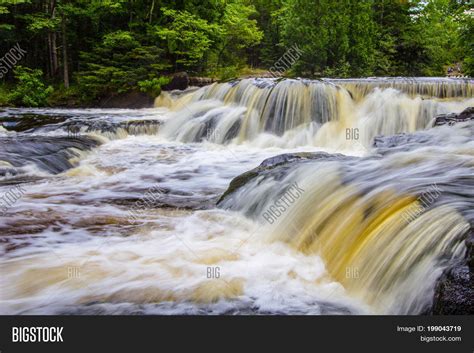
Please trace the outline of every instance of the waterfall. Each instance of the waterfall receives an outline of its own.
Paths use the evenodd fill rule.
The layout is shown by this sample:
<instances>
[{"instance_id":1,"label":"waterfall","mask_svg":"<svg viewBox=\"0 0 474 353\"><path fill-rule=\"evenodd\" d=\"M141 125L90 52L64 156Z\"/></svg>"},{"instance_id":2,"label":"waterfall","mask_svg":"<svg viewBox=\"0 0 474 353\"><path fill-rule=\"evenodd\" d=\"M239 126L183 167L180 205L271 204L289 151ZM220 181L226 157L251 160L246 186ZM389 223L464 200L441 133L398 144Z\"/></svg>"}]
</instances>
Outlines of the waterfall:
<instances>
[{"instance_id":1,"label":"waterfall","mask_svg":"<svg viewBox=\"0 0 474 353\"><path fill-rule=\"evenodd\" d=\"M217 83L176 97L164 92L156 101L156 106L168 106L175 111L175 116L168 121L161 131L162 136L184 142L198 142L205 140L216 143L239 143L258 141L267 136L267 145L275 145L278 138L280 147L302 146L306 145L341 148L348 143L346 135L349 131L357 131L359 143L369 147L376 136L418 131L430 126L432 120L436 115L449 112L459 112L474 104L474 81L461 79L394 78L376 79L325 79L320 81L288 79L260 79L256 78L224 83Z\"/></svg>"},{"instance_id":2,"label":"waterfall","mask_svg":"<svg viewBox=\"0 0 474 353\"><path fill-rule=\"evenodd\" d=\"M392 150L376 150L374 155L362 158L323 154L307 159L264 161L261 167L244 175L245 182L235 182L236 187L221 199L220 207L241 212L261 223L265 239L271 242L281 241L306 254L318 254L323 258L331 276L343 285L349 293L370 305L374 312L398 314L420 313L429 308L437 279L448 266L461 261L466 251L464 239L474 221L474 170L472 160L473 143L472 136L474 123L459 127L446 127L431 129L429 133L415 133L412 138L415 142L407 149L403 144ZM296 197L285 196L292 185L298 185L299 193Z\"/></svg>"},{"instance_id":3,"label":"waterfall","mask_svg":"<svg viewBox=\"0 0 474 353\"><path fill-rule=\"evenodd\" d=\"M443 98L470 97L474 96L474 90L473 81L469 79L435 78L428 77L420 78L401 77L395 78L379 78L355 79L329 79L328 81L342 86L349 90L354 97L359 100L372 92L376 88L392 88L406 93L411 96L422 96L428 98L434 97Z\"/></svg>"},{"instance_id":4,"label":"waterfall","mask_svg":"<svg viewBox=\"0 0 474 353\"><path fill-rule=\"evenodd\" d=\"M412 78L350 79L351 80L247 79L161 94L156 101L157 109L124 110L106 109L4 109L0 122L0 231L2 238L0 273L0 313L5 314L347 314L417 314L430 312L438 289L447 283L439 277L453 267L456 274L469 272L466 257L474 222L474 119L433 127L433 117L441 113L459 112L474 104L474 80Z\"/></svg>"}]
</instances>

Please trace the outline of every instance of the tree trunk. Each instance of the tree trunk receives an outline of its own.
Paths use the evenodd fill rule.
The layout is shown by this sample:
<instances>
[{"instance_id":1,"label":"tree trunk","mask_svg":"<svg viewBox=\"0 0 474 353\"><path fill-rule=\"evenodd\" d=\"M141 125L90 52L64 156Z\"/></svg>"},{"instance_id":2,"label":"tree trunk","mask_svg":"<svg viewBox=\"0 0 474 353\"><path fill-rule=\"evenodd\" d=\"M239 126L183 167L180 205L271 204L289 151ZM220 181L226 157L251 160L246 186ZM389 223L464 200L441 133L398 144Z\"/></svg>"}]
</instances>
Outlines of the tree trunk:
<instances>
[{"instance_id":1,"label":"tree trunk","mask_svg":"<svg viewBox=\"0 0 474 353\"><path fill-rule=\"evenodd\" d=\"M56 76L58 71L58 62L57 41L57 36L55 31L48 33L48 40L50 47L51 72L51 76ZM54 19L56 14L56 0L51 0L51 9L50 7L51 15L51 19Z\"/></svg>"},{"instance_id":2,"label":"tree trunk","mask_svg":"<svg viewBox=\"0 0 474 353\"><path fill-rule=\"evenodd\" d=\"M69 78L68 57L67 45L66 28L66 19L63 11L62 15L62 19L61 23L62 27L62 36L63 58L63 68L64 84L65 88L69 88Z\"/></svg>"},{"instance_id":3,"label":"tree trunk","mask_svg":"<svg viewBox=\"0 0 474 353\"><path fill-rule=\"evenodd\" d=\"M152 18L155 5L155 0L153 0L151 6L149 14L149 22L151 25L152 21Z\"/></svg>"},{"instance_id":4,"label":"tree trunk","mask_svg":"<svg viewBox=\"0 0 474 353\"><path fill-rule=\"evenodd\" d=\"M52 48L52 44L51 33L48 33L47 43L48 47L49 60L48 63L49 63L48 68L48 75L51 79L53 76L53 59Z\"/></svg>"},{"instance_id":5,"label":"tree trunk","mask_svg":"<svg viewBox=\"0 0 474 353\"><path fill-rule=\"evenodd\" d=\"M57 37L56 33L52 33L52 45L53 63L53 74L56 75L58 71L58 60L57 41Z\"/></svg>"}]
</instances>

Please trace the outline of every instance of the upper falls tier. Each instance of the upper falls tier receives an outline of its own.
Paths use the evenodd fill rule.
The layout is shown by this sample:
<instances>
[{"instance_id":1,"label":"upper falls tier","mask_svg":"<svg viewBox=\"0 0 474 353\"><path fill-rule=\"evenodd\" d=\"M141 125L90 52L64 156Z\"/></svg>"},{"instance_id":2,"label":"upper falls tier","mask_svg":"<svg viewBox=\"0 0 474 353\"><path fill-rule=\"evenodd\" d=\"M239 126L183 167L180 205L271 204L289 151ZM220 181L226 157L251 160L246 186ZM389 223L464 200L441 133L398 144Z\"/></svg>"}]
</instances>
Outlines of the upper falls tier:
<instances>
[{"instance_id":1,"label":"upper falls tier","mask_svg":"<svg viewBox=\"0 0 474 353\"><path fill-rule=\"evenodd\" d=\"M356 100L364 97L376 88L382 89L389 88L393 88L399 91L406 93L411 96L420 96L428 98L447 98L474 97L474 80L470 79L446 78L430 78L428 77L422 78L398 77L396 78L377 78L355 79L325 79L324 82L330 82L343 87L350 91Z\"/></svg>"},{"instance_id":2,"label":"upper falls tier","mask_svg":"<svg viewBox=\"0 0 474 353\"><path fill-rule=\"evenodd\" d=\"M348 142L347 135L356 134L358 143L368 147L375 136L411 132L431 126L432 120L436 115L452 112L460 112L470 106L474 106L474 79L426 78L386 78L309 80L301 79L269 79L255 78L215 84L186 92L163 93L156 100L156 106L165 106L177 112L175 117L169 121L162 130L165 137L185 142L198 142L203 140L218 143L253 141L259 144L288 147L306 145L341 148Z\"/></svg>"}]
</instances>

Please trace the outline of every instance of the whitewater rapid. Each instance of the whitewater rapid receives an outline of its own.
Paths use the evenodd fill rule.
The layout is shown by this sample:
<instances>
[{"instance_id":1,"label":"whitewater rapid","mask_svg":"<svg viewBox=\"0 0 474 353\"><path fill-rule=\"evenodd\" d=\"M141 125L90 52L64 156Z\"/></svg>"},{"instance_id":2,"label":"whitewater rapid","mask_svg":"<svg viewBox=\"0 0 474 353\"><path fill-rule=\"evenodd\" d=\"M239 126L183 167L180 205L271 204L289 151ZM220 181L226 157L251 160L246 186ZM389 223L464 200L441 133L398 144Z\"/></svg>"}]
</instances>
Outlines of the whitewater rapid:
<instances>
[{"instance_id":1,"label":"whitewater rapid","mask_svg":"<svg viewBox=\"0 0 474 353\"><path fill-rule=\"evenodd\" d=\"M1 313L167 313L286 312L319 314L346 311L351 299L346 297L342 286L328 277L321 260L317 255L305 256L282 244L268 245L260 240L261 225L238 213L215 209L211 206L224 191L233 177L254 167L263 159L282 152L277 149L263 151L241 147L225 147L214 145L190 146L162 141L156 136L131 136L108 142L86 155L78 166L55 178L48 177L27 188L27 192L2 219L2 236L9 239L2 246ZM135 200L156 183L167 191L168 204L175 204L179 207L150 209L140 214L139 224L131 225L128 220L126 199ZM220 268L220 279L206 278L209 266ZM185 209L194 205L208 210ZM70 277L71 271L78 271L77 277ZM329 303L318 306L318 301Z\"/></svg>"},{"instance_id":2,"label":"whitewater rapid","mask_svg":"<svg viewBox=\"0 0 474 353\"><path fill-rule=\"evenodd\" d=\"M0 152L0 196L20 183L25 192L0 218L1 249L0 314L344 314L419 313L429 308L437 278L448 265L461 259L465 251L462 238L472 221L472 192L465 187L472 184L473 167L472 124L429 129L434 114L460 111L474 103L472 96L426 98L393 86L376 88L358 97L329 83L299 86L294 82L285 83L272 94L266 90L272 83L244 82L211 86L179 96L162 95L158 108L139 110L94 110L8 109L3 113L4 129L0 129L0 141L9 148ZM217 206L215 205L235 177L259 166L262 161L283 153L325 152L337 157L285 165L254 178ZM372 146L375 135L416 131L417 148L396 147L390 152ZM305 192L271 225L262 216L295 181ZM435 184L444 191L408 224L402 210L419 203L420 195ZM16 122L35 114L49 117L49 123L22 128ZM130 210L140 204L148 190L159 190L157 196L130 221ZM358 138L346 138L346 129L353 129L359 133ZM79 135L71 136L71 126L79 126ZM315 98L322 106L313 107Z\"/></svg>"}]
</instances>

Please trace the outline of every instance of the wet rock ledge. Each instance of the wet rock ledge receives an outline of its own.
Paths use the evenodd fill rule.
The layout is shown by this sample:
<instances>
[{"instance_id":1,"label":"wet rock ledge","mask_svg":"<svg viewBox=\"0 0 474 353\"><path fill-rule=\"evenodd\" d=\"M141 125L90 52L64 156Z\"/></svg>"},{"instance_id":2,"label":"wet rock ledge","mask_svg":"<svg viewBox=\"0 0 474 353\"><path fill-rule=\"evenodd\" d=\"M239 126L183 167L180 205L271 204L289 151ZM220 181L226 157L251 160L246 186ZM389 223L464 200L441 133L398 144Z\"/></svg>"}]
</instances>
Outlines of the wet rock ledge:
<instances>
[{"instance_id":1,"label":"wet rock ledge","mask_svg":"<svg viewBox=\"0 0 474 353\"><path fill-rule=\"evenodd\" d=\"M472 227L466 241L467 251L465 262L452 267L445 272L438 281L435 291L433 305L431 310L431 314L436 315L470 315L474 314L474 230Z\"/></svg>"},{"instance_id":2,"label":"wet rock ledge","mask_svg":"<svg viewBox=\"0 0 474 353\"><path fill-rule=\"evenodd\" d=\"M434 120L433 125L433 126L437 126L446 125L444 124L452 125L459 122L462 122L470 120L474 120L474 107L468 107L462 112L458 114L456 113L445 114L437 116Z\"/></svg>"}]
</instances>

